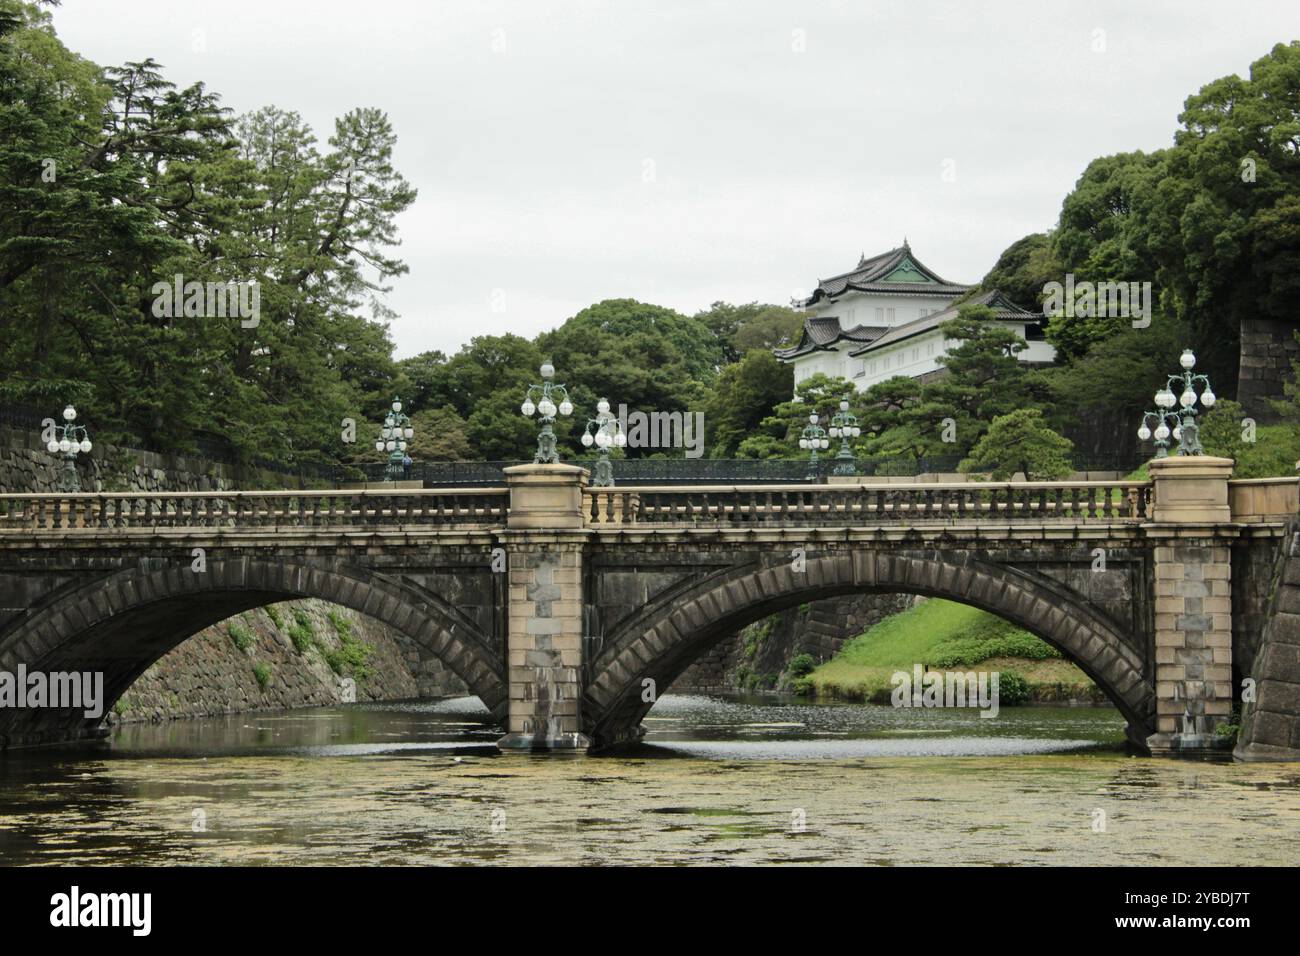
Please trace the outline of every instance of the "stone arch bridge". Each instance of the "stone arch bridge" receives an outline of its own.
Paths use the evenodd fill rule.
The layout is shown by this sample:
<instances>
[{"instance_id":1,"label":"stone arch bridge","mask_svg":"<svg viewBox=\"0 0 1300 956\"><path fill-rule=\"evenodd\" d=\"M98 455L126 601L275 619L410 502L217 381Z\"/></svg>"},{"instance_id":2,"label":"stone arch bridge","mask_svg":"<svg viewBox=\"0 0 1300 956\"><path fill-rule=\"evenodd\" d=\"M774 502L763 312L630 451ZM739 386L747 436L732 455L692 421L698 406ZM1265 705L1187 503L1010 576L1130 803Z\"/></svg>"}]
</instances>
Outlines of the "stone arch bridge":
<instances>
[{"instance_id":1,"label":"stone arch bridge","mask_svg":"<svg viewBox=\"0 0 1300 956\"><path fill-rule=\"evenodd\" d=\"M534 750L606 748L636 740L655 695L714 643L739 627L795 604L861 592L905 592L951 599L993 612L1041 636L1092 677L1125 716L1132 744L1152 753L1214 750L1241 683L1259 670L1256 740L1249 717L1239 756L1300 756L1297 719L1288 702L1300 681L1295 645L1270 639L1277 580L1286 570L1298 494L1295 480L1230 481L1231 461L1200 457L1153 461L1150 482L844 484L736 487L591 489L577 466L539 465L508 469L508 489L10 495L0 498L0 674L102 672L107 707L156 659L203 627L250 608L294 597L320 597L382 620L446 664L506 727L502 748ZM0 746L22 746L95 737L100 723L74 707L21 707L0 697Z\"/></svg>"}]
</instances>

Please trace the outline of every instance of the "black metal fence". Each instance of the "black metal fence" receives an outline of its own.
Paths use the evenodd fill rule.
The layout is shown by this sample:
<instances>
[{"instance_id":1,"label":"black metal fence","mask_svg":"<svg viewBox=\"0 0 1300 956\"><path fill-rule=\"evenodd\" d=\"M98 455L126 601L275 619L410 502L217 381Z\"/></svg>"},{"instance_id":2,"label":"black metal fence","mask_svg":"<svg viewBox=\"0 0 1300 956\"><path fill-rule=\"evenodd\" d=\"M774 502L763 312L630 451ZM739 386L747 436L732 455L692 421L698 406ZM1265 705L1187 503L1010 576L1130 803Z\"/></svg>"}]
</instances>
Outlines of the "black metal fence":
<instances>
[{"instance_id":1,"label":"black metal fence","mask_svg":"<svg viewBox=\"0 0 1300 956\"><path fill-rule=\"evenodd\" d=\"M787 484L807 481L824 482L836 466L833 455L829 454L820 458L814 469L806 459L753 460L690 458L658 459L644 458L614 459L614 480L621 485L724 484ZM203 433L192 436L193 455L211 462L259 470L304 482L309 480L335 484L387 481L385 462L342 465L323 462L284 463L262 459L240 459L230 443L219 436ZM422 482L424 487L505 487L505 467L527 463L523 460L470 462L416 461L402 478ZM913 477L929 474L958 472L960 455L913 458L859 458L856 463L857 474L866 477ZM1127 474L1146 460L1139 454L1077 455L1074 461L1075 471ZM48 411L11 404L0 404L0 425L39 432L42 419L59 419L60 408ZM128 436L114 443L120 446L142 448L148 443ZM595 459L577 459L570 463L592 467ZM94 433L94 422L87 423Z\"/></svg>"},{"instance_id":2,"label":"black metal fence","mask_svg":"<svg viewBox=\"0 0 1300 956\"><path fill-rule=\"evenodd\" d=\"M806 459L737 460L733 459L622 459L613 461L615 482L622 486L691 484L790 484L808 481L824 482L837 465L833 457L822 457L813 470ZM493 461L489 462L415 462L403 476L404 480L421 481L424 487L493 487L506 485L504 469L524 461ZM920 458L866 458L857 460L857 474L866 477L913 477L929 474L958 472L961 455ZM1142 463L1142 459L1131 456L1079 456L1074 461L1075 470L1081 472L1111 472L1126 475ZM343 480L387 481L386 467L382 462L356 466L341 474ZM593 460L572 460L567 463L592 467Z\"/></svg>"}]
</instances>

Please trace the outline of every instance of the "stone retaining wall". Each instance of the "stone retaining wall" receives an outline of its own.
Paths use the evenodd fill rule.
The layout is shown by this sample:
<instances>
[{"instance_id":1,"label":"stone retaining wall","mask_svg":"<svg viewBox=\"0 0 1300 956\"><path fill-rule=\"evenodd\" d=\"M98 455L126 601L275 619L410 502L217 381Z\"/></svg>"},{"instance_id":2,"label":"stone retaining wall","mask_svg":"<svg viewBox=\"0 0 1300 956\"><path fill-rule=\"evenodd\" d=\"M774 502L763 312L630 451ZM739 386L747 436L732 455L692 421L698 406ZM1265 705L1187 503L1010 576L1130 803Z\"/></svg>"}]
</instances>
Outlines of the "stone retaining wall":
<instances>
[{"instance_id":1,"label":"stone retaining wall","mask_svg":"<svg viewBox=\"0 0 1300 956\"><path fill-rule=\"evenodd\" d=\"M908 594L862 594L829 599L791 608L741 630L713 646L674 681L670 691L680 693L725 692L745 689L749 687L783 689L789 685L787 671L790 661L799 654L809 653L818 664L832 659L846 643L886 617L910 607L916 598Z\"/></svg>"},{"instance_id":2,"label":"stone retaining wall","mask_svg":"<svg viewBox=\"0 0 1300 956\"><path fill-rule=\"evenodd\" d=\"M95 443L91 455L78 455L77 470L83 491L203 491L234 490L240 487L274 488L297 480L291 476L253 469L240 470L234 466L193 456L171 455ZM50 454L41 444L39 432L0 424L0 492L45 493L58 491L65 464L62 454Z\"/></svg>"},{"instance_id":3,"label":"stone retaining wall","mask_svg":"<svg viewBox=\"0 0 1300 956\"><path fill-rule=\"evenodd\" d=\"M1300 760L1300 683L1294 679L1300 672L1300 556L1296 552L1297 536L1300 532L1300 519L1293 519L1288 528L1288 535L1279 541L1276 564L1270 577L1271 595L1259 649L1242 676L1253 681L1255 700L1243 702L1239 741L1234 753L1238 759L1293 761Z\"/></svg>"},{"instance_id":4,"label":"stone retaining wall","mask_svg":"<svg viewBox=\"0 0 1300 956\"><path fill-rule=\"evenodd\" d=\"M1247 414L1261 423L1271 423L1278 420L1278 415L1270 403L1269 399L1284 399L1284 384L1293 380L1292 363L1300 358L1300 346L1295 337L1296 328L1295 323L1263 318L1243 319L1240 328L1239 376L1236 396Z\"/></svg>"}]
</instances>

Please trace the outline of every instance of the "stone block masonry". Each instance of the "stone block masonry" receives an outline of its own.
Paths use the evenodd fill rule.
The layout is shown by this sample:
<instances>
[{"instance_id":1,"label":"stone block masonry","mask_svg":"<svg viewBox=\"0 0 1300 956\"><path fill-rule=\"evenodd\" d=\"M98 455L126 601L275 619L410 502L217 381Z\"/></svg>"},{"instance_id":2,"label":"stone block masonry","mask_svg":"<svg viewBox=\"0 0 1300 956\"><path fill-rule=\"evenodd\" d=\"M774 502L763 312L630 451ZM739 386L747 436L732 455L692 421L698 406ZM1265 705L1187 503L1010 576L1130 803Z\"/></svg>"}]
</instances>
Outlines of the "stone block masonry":
<instances>
[{"instance_id":1,"label":"stone block masonry","mask_svg":"<svg viewBox=\"0 0 1300 956\"><path fill-rule=\"evenodd\" d=\"M330 615L347 622L356 638L372 649L366 662L367 674L355 681L355 701L393 700L464 693L464 684L440 667L437 676L422 673L420 656L409 642L396 640L392 631L373 619L322 601L308 600L276 604L274 613L280 620L279 626L265 608L247 612L231 620L206 628L164 655L133 683L110 714L110 723L154 722L306 707L333 706L345 702L344 675L335 673L325 659L325 650L337 647L338 640ZM301 651L288 636L296 612L304 612L311 621L314 646ZM237 628L247 646L239 647L232 638L232 628Z\"/></svg>"},{"instance_id":2,"label":"stone block masonry","mask_svg":"<svg viewBox=\"0 0 1300 956\"><path fill-rule=\"evenodd\" d=\"M1155 548L1155 631L1157 711L1157 737L1205 736L1230 715L1232 703L1232 647L1230 546L1212 541L1179 540Z\"/></svg>"},{"instance_id":3,"label":"stone block masonry","mask_svg":"<svg viewBox=\"0 0 1300 956\"><path fill-rule=\"evenodd\" d=\"M740 488L642 489L585 494L586 472L571 465L529 465L507 470L508 492L452 490L349 498L324 510L262 508L212 527L207 506L83 524L59 520L60 496L26 496L0 509L0 609L11 621L0 634L0 665L43 660L51 670L103 669L109 700L125 692L159 655L215 622L276 600L314 598L351 608L393 627L455 672L507 730L499 746L530 751L611 747L635 741L656 695L644 693L647 680L662 694L695 659L743 626L806 604L873 594L918 594L970 603L1040 635L1088 673L1127 719L1129 740L1156 753L1220 750L1234 686L1233 619L1260 622L1267 616L1250 605L1264 590L1234 588L1234 569L1261 566L1252 548L1275 552L1290 514L1232 507L1250 481L1228 487L1233 462L1200 455L1153 461L1150 483L1071 484L1028 489L994 486L989 509L953 507L922 488L895 488L886 504L872 488L802 486L777 493ZM99 727L74 709L23 708L0 714L0 746L27 746L91 738ZM1260 715L1289 715L1300 655L1271 633L1240 665L1262 675ZM188 571L191 546L209 548L207 573ZM602 495L626 520L609 522L595 507ZM302 499L290 492L249 497L266 501ZM1262 716L1258 725L1271 734L1287 728ZM1300 601L1276 612L1300 616ZM801 547L807 561L788 560Z\"/></svg>"},{"instance_id":4,"label":"stone block masonry","mask_svg":"<svg viewBox=\"0 0 1300 956\"><path fill-rule=\"evenodd\" d=\"M705 652L674 681L670 689L673 693L723 692L772 687L779 690L789 689L784 674L792 659L800 654L810 654L818 664L831 660L846 643L886 618L913 605L914 599L911 594L861 594L828 599L787 609L776 615L736 632Z\"/></svg>"},{"instance_id":5,"label":"stone block masonry","mask_svg":"<svg viewBox=\"0 0 1300 956\"><path fill-rule=\"evenodd\" d=\"M508 657L509 708L507 734L500 744L505 749L543 750L562 749L585 749L589 742L581 733L580 709L582 656L581 545L545 542L537 545L523 544L510 552L509 650Z\"/></svg>"},{"instance_id":6,"label":"stone block masonry","mask_svg":"<svg viewBox=\"0 0 1300 956\"><path fill-rule=\"evenodd\" d=\"M1293 363L1300 358L1300 343L1296 342L1293 322L1262 318L1248 318L1241 321L1238 398L1246 413L1262 423L1272 423L1278 416L1269 399L1284 399L1284 386L1294 378L1292 370Z\"/></svg>"},{"instance_id":7,"label":"stone block masonry","mask_svg":"<svg viewBox=\"0 0 1300 956\"><path fill-rule=\"evenodd\" d=\"M77 468L83 491L123 492L130 491L217 491L283 487L297 484L297 476L252 468L242 468L193 456L121 447L96 442L93 454L78 456ZM0 492L47 493L57 492L64 466L62 455L50 454L41 443L39 430L28 430L0 423Z\"/></svg>"},{"instance_id":8,"label":"stone block masonry","mask_svg":"<svg viewBox=\"0 0 1300 956\"><path fill-rule=\"evenodd\" d=\"M1293 544L1300 529L1300 517L1293 519L1279 545L1277 567L1272 577L1273 593L1266 615L1261 644L1248 675L1254 682L1255 700L1243 702L1240 738L1233 755L1240 760L1294 761L1300 753L1300 557L1293 553Z\"/></svg>"},{"instance_id":9,"label":"stone block masonry","mask_svg":"<svg viewBox=\"0 0 1300 956\"><path fill-rule=\"evenodd\" d=\"M1155 484L1152 535L1156 540L1153 551L1154 631L1155 732L1146 739L1152 753L1227 749L1231 740L1215 733L1217 727L1230 719L1233 700L1233 645L1232 536L1220 537L1215 528L1232 519L1226 491L1233 462L1202 455L1153 460L1149 468Z\"/></svg>"},{"instance_id":10,"label":"stone block masonry","mask_svg":"<svg viewBox=\"0 0 1300 956\"><path fill-rule=\"evenodd\" d=\"M532 465L506 469L511 491L511 507L505 539L509 561L507 674L509 702L507 733L498 743L503 750L586 750L591 742L582 732L581 702L583 659L583 550L587 535L582 509L587 473L579 467L562 465Z\"/></svg>"}]
</instances>

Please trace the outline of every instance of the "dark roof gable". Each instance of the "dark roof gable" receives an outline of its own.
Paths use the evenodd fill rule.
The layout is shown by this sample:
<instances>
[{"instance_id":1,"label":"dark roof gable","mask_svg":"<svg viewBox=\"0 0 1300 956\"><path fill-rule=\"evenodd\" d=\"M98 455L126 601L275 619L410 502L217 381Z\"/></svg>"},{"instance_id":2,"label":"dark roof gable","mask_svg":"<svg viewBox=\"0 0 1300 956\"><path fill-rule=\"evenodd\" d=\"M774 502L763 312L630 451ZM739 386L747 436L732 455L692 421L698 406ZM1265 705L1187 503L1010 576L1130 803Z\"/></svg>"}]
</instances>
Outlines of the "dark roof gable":
<instances>
[{"instance_id":1,"label":"dark roof gable","mask_svg":"<svg viewBox=\"0 0 1300 956\"><path fill-rule=\"evenodd\" d=\"M847 330L842 329L838 317L834 316L805 317L801 338L798 344L792 348L774 350L777 357L783 359L789 359L818 350L831 350L837 342L843 340L863 344L868 343L884 334L888 330L882 327L859 325Z\"/></svg>"},{"instance_id":2,"label":"dark roof gable","mask_svg":"<svg viewBox=\"0 0 1300 956\"><path fill-rule=\"evenodd\" d=\"M819 281L817 287L803 305L811 305L823 299L838 297L847 291L886 292L897 294L962 295L972 287L950 282L927 267L912 254L910 247L905 240L904 245L869 258L863 256L853 270Z\"/></svg>"}]
</instances>

